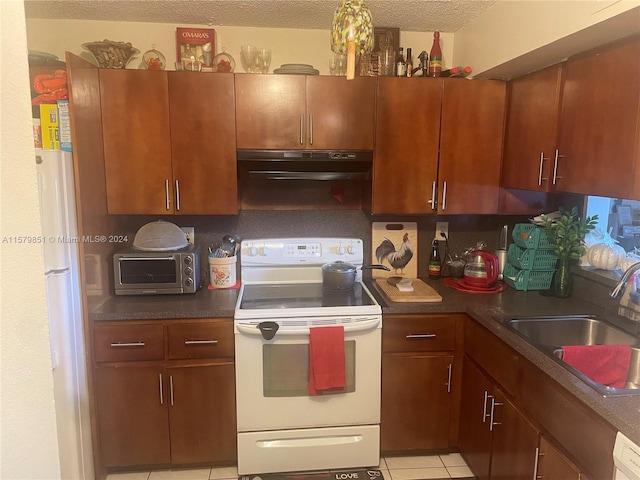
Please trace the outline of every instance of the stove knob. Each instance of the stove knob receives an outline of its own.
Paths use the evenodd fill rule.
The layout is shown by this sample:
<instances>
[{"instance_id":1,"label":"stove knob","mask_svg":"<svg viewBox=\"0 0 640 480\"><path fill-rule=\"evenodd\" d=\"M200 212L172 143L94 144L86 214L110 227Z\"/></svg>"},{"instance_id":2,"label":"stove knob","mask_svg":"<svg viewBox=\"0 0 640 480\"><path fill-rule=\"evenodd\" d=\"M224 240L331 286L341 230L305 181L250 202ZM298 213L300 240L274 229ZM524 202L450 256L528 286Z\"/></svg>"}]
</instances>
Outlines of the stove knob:
<instances>
[{"instance_id":1,"label":"stove knob","mask_svg":"<svg viewBox=\"0 0 640 480\"><path fill-rule=\"evenodd\" d=\"M250 252L249 253L252 257L257 255L257 250L255 246L251 246L250 248Z\"/></svg>"},{"instance_id":2,"label":"stove knob","mask_svg":"<svg viewBox=\"0 0 640 480\"><path fill-rule=\"evenodd\" d=\"M338 254L341 255L345 254L345 247L341 245L339 245L338 250Z\"/></svg>"},{"instance_id":3,"label":"stove knob","mask_svg":"<svg viewBox=\"0 0 640 480\"><path fill-rule=\"evenodd\" d=\"M261 250L262 250L261 253L262 256L268 256L270 252L270 250L268 246L263 246Z\"/></svg>"},{"instance_id":4,"label":"stove knob","mask_svg":"<svg viewBox=\"0 0 640 480\"><path fill-rule=\"evenodd\" d=\"M353 245L349 245L347 248L347 252L352 255L357 253L357 247L356 247Z\"/></svg>"}]
</instances>

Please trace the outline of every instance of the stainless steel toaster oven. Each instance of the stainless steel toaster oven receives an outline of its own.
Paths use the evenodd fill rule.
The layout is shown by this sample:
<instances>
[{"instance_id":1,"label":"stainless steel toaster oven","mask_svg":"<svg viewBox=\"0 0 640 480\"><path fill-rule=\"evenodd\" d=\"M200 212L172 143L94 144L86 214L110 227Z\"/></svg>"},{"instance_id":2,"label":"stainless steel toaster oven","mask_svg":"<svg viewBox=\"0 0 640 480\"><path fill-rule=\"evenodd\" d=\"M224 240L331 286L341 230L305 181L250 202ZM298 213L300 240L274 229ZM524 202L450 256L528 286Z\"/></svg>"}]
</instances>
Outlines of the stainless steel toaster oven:
<instances>
[{"instance_id":1,"label":"stainless steel toaster oven","mask_svg":"<svg viewBox=\"0 0 640 480\"><path fill-rule=\"evenodd\" d=\"M128 249L117 253L113 255L114 273L114 289L116 295L146 295L195 293L200 285L200 247L196 245L190 245L179 250L171 251L138 251L134 249Z\"/></svg>"}]
</instances>

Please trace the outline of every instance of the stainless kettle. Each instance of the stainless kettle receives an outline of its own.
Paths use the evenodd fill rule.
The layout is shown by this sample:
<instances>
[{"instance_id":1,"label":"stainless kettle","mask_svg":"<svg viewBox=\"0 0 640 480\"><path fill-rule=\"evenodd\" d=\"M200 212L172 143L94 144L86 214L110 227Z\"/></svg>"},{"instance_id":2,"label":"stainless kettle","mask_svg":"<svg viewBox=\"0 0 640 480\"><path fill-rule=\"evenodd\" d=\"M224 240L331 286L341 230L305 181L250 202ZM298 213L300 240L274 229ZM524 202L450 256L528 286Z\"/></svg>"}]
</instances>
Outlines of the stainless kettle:
<instances>
[{"instance_id":1,"label":"stainless kettle","mask_svg":"<svg viewBox=\"0 0 640 480\"><path fill-rule=\"evenodd\" d=\"M498 278L499 272L499 258L494 254L484 250L475 250L471 252L472 258L465 266L464 273L464 282L468 285L474 287L489 289L493 288Z\"/></svg>"}]
</instances>

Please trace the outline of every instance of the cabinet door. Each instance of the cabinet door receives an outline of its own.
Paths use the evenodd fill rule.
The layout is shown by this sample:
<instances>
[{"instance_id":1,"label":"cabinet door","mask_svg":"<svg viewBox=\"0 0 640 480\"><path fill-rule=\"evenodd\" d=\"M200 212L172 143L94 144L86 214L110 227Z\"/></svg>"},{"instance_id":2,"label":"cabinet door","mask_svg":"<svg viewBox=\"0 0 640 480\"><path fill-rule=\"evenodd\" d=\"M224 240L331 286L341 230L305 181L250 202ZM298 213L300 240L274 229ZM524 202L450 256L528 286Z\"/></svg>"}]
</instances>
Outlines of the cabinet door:
<instances>
[{"instance_id":1,"label":"cabinet door","mask_svg":"<svg viewBox=\"0 0 640 480\"><path fill-rule=\"evenodd\" d=\"M494 385L475 365L466 355L463 362L462 391L462 398L460 408L460 423L459 444L461 453L476 477L480 480L485 480L489 478L489 474L491 451L491 432L489 427L491 400L490 396Z\"/></svg>"},{"instance_id":2,"label":"cabinet door","mask_svg":"<svg viewBox=\"0 0 640 480\"><path fill-rule=\"evenodd\" d=\"M587 478L582 476L577 467L571 462L543 436L540 440L540 456L538 468L538 477L547 480L584 480Z\"/></svg>"},{"instance_id":3,"label":"cabinet door","mask_svg":"<svg viewBox=\"0 0 640 480\"><path fill-rule=\"evenodd\" d=\"M398 451L436 449L443 449L448 447L449 426L451 409L451 374L453 363L453 355L403 354L385 354L383 358L382 373L381 424L381 451Z\"/></svg>"},{"instance_id":4,"label":"cabinet door","mask_svg":"<svg viewBox=\"0 0 640 480\"><path fill-rule=\"evenodd\" d=\"M506 86L505 82L486 80L444 79L440 147L439 172L438 176L439 192L438 214L481 214L496 213L498 209L499 190L505 110Z\"/></svg>"},{"instance_id":5,"label":"cabinet door","mask_svg":"<svg viewBox=\"0 0 640 480\"><path fill-rule=\"evenodd\" d=\"M95 369L95 396L99 399L97 417L100 434L100 442L103 464L108 467L123 467L136 465L165 464L170 463L169 424L167 407L168 379L163 367L126 367L100 367Z\"/></svg>"},{"instance_id":6,"label":"cabinet door","mask_svg":"<svg viewBox=\"0 0 640 480\"><path fill-rule=\"evenodd\" d=\"M100 69L100 90L102 114L108 214L162 214L173 213L170 130L167 73L147 70Z\"/></svg>"},{"instance_id":7,"label":"cabinet door","mask_svg":"<svg viewBox=\"0 0 640 480\"><path fill-rule=\"evenodd\" d=\"M435 213L432 202L437 178L442 83L441 79L424 79L413 81L397 78L379 78L376 106L376 136L373 179L372 206L372 214L418 214Z\"/></svg>"},{"instance_id":8,"label":"cabinet door","mask_svg":"<svg viewBox=\"0 0 640 480\"><path fill-rule=\"evenodd\" d=\"M170 420L172 465L208 462L228 462L236 459L236 421L234 364L230 362L223 362L215 365L174 367L168 369L170 385Z\"/></svg>"},{"instance_id":9,"label":"cabinet door","mask_svg":"<svg viewBox=\"0 0 640 480\"><path fill-rule=\"evenodd\" d=\"M359 77L352 80L347 80L343 77L325 76L307 76L306 81L306 92L307 136L306 141L308 149L339 150L372 150L374 146L375 93L376 79L369 77Z\"/></svg>"},{"instance_id":10,"label":"cabinet door","mask_svg":"<svg viewBox=\"0 0 640 480\"><path fill-rule=\"evenodd\" d=\"M570 59L566 65L558 148L561 155L558 168L558 189L564 191L619 198L631 198L634 193L634 173L640 160L640 150L638 142L638 123L640 99L640 38L636 37L597 52ZM624 65L622 74L610 74L619 69Z\"/></svg>"},{"instance_id":11,"label":"cabinet door","mask_svg":"<svg viewBox=\"0 0 640 480\"><path fill-rule=\"evenodd\" d=\"M530 480L534 474L536 462L539 432L516 408L497 387L494 391L494 397L491 401L493 413L489 420L493 420L492 430L493 432L491 462L491 480Z\"/></svg>"},{"instance_id":12,"label":"cabinet door","mask_svg":"<svg viewBox=\"0 0 640 480\"><path fill-rule=\"evenodd\" d=\"M180 72L169 72L169 89L171 136L172 175L175 192L175 214L238 214L238 201L236 163L234 87L233 75L197 75Z\"/></svg>"},{"instance_id":13,"label":"cabinet door","mask_svg":"<svg viewBox=\"0 0 640 480\"><path fill-rule=\"evenodd\" d=\"M554 190L553 172L556 159L555 154L562 79L562 64L553 66L509 81L509 102L502 170L502 186L509 188L546 191Z\"/></svg>"},{"instance_id":14,"label":"cabinet door","mask_svg":"<svg viewBox=\"0 0 640 480\"><path fill-rule=\"evenodd\" d=\"M236 107L237 149L305 149L306 130L305 95L305 75L259 75L239 74L234 76L236 88Z\"/></svg>"}]
</instances>

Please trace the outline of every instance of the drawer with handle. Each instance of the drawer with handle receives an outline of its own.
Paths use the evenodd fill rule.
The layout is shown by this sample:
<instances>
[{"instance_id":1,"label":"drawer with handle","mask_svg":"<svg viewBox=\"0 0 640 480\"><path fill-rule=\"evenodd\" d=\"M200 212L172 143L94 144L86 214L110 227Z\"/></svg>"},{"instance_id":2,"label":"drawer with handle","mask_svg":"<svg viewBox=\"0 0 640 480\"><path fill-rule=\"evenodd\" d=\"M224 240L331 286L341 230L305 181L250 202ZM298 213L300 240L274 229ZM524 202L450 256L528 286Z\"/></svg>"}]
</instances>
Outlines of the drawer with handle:
<instances>
[{"instance_id":1,"label":"drawer with handle","mask_svg":"<svg viewBox=\"0 0 640 480\"><path fill-rule=\"evenodd\" d=\"M384 353L395 352L411 352L444 351L455 350L456 315L408 315L388 315L383 316L382 347Z\"/></svg>"},{"instance_id":2,"label":"drawer with handle","mask_svg":"<svg viewBox=\"0 0 640 480\"><path fill-rule=\"evenodd\" d=\"M234 356L234 343L233 324L232 320L212 323L196 323L174 324L168 326L169 360L200 358L221 358Z\"/></svg>"},{"instance_id":3,"label":"drawer with handle","mask_svg":"<svg viewBox=\"0 0 640 480\"><path fill-rule=\"evenodd\" d=\"M102 362L164 360L164 326L160 324L149 325L113 325L95 326L94 331L94 351L96 362Z\"/></svg>"}]
</instances>

